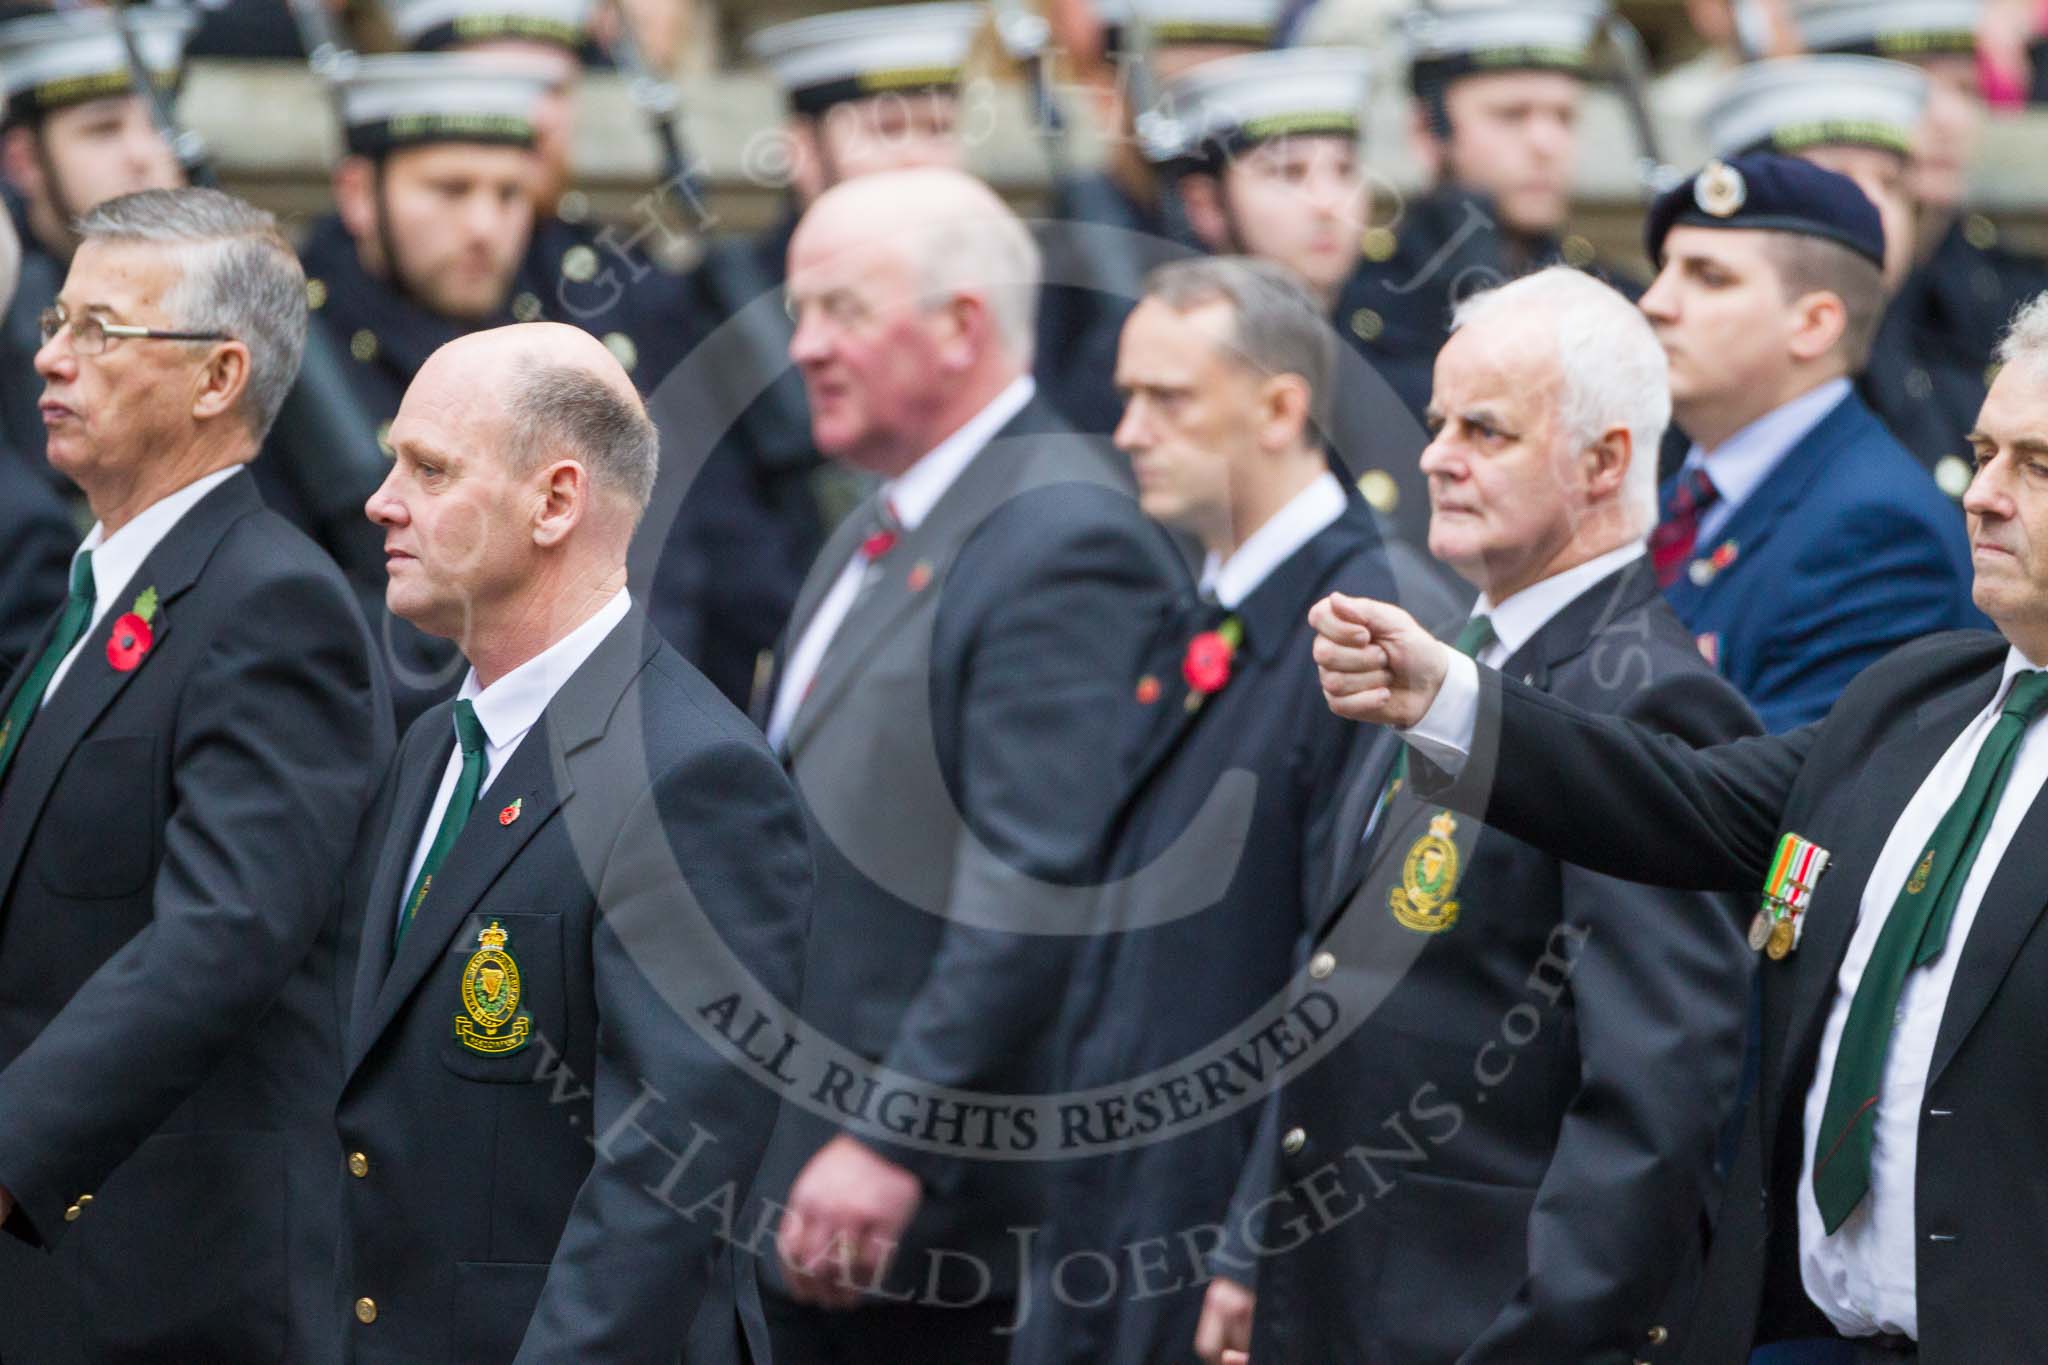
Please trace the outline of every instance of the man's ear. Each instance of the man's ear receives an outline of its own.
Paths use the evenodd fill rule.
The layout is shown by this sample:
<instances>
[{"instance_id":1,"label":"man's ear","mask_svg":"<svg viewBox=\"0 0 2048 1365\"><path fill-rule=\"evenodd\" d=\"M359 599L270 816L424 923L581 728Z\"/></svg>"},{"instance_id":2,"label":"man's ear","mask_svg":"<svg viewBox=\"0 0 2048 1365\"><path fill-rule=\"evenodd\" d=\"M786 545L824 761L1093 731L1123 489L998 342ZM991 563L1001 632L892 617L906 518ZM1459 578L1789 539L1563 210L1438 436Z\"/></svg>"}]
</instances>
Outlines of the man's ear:
<instances>
[{"instance_id":1,"label":"man's ear","mask_svg":"<svg viewBox=\"0 0 2048 1365\"><path fill-rule=\"evenodd\" d=\"M1205 171L1182 175L1178 182L1178 191L1191 228L1204 246L1215 252L1225 252L1232 249L1228 220L1222 202L1222 188L1219 178Z\"/></svg>"},{"instance_id":2,"label":"man's ear","mask_svg":"<svg viewBox=\"0 0 2048 1365\"><path fill-rule=\"evenodd\" d=\"M1311 429L1313 417L1311 388L1301 375L1282 373L1263 379L1259 391L1259 442L1264 451L1275 452L1291 450L1303 444L1315 444L1315 434Z\"/></svg>"},{"instance_id":3,"label":"man's ear","mask_svg":"<svg viewBox=\"0 0 2048 1365\"><path fill-rule=\"evenodd\" d=\"M534 543L542 548L560 545L589 512L590 484L587 470L576 460L562 459L550 463L537 473L538 489L533 526Z\"/></svg>"},{"instance_id":4,"label":"man's ear","mask_svg":"<svg viewBox=\"0 0 2048 1365\"><path fill-rule=\"evenodd\" d=\"M1846 331L1848 320L1846 306L1840 296L1830 291L1816 290L1803 295L1794 302L1788 346L1791 356L1797 361L1808 362L1825 357L1839 345Z\"/></svg>"},{"instance_id":5,"label":"man's ear","mask_svg":"<svg viewBox=\"0 0 2048 1365\"><path fill-rule=\"evenodd\" d=\"M43 162L37 151L37 131L25 126L15 126L0 137L0 174L30 198L40 198L45 196L45 179Z\"/></svg>"},{"instance_id":6,"label":"man's ear","mask_svg":"<svg viewBox=\"0 0 2048 1365\"><path fill-rule=\"evenodd\" d=\"M1411 98L1408 109L1408 133L1411 146L1421 172L1421 180L1424 185L1434 185L1444 179L1447 172L1448 148L1432 127L1428 112L1419 98Z\"/></svg>"},{"instance_id":7,"label":"man's ear","mask_svg":"<svg viewBox=\"0 0 2048 1365\"><path fill-rule=\"evenodd\" d=\"M1583 453L1589 500L1598 503L1618 498L1627 482L1629 471L1638 452L1634 451L1632 434L1626 426L1614 426L1602 433Z\"/></svg>"},{"instance_id":8,"label":"man's ear","mask_svg":"<svg viewBox=\"0 0 2048 1365\"><path fill-rule=\"evenodd\" d=\"M375 188L376 170L370 159L359 155L346 155L335 166L332 179L333 190L339 217L350 236L357 241L376 240L378 235L378 208Z\"/></svg>"},{"instance_id":9,"label":"man's ear","mask_svg":"<svg viewBox=\"0 0 2048 1365\"><path fill-rule=\"evenodd\" d=\"M198 373L191 411L196 420L213 420L233 411L245 395L250 377L250 353L246 344L237 339L216 344L213 353Z\"/></svg>"}]
</instances>

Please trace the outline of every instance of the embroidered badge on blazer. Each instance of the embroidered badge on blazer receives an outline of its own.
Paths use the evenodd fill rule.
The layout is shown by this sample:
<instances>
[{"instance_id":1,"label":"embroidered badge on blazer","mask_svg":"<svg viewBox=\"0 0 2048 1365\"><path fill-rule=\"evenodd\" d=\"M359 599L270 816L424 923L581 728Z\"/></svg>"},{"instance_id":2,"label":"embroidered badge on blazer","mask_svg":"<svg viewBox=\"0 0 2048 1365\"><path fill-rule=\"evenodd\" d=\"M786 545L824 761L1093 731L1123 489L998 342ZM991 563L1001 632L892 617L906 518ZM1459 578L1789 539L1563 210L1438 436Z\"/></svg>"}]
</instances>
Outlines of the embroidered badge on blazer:
<instances>
[{"instance_id":1,"label":"embroidered badge on blazer","mask_svg":"<svg viewBox=\"0 0 2048 1365\"><path fill-rule=\"evenodd\" d=\"M1460 871L1460 854L1454 838L1458 822L1448 811L1439 811L1430 821L1427 832L1412 845L1402 861L1402 885L1389 891L1389 906L1396 920L1404 927L1423 933L1439 933L1454 927L1460 905L1453 899Z\"/></svg>"},{"instance_id":2,"label":"embroidered badge on blazer","mask_svg":"<svg viewBox=\"0 0 2048 1365\"><path fill-rule=\"evenodd\" d=\"M470 1050L484 1055L502 1055L516 1052L528 1044L532 1018L519 1010L523 985L519 966L507 949L509 936L496 919L479 932L479 948L469 959L461 976L461 1000L466 1014L454 1018L454 1034L457 1041Z\"/></svg>"}]
</instances>

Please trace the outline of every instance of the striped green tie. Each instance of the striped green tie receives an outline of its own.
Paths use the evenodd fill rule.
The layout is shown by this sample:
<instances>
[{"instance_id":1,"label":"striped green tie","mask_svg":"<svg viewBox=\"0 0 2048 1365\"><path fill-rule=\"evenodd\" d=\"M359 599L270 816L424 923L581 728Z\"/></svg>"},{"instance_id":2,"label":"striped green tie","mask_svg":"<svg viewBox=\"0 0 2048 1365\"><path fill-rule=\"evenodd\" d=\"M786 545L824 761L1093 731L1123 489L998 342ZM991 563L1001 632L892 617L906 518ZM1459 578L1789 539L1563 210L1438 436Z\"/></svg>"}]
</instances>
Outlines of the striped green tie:
<instances>
[{"instance_id":1,"label":"striped green tie","mask_svg":"<svg viewBox=\"0 0 2048 1365\"><path fill-rule=\"evenodd\" d=\"M12 758L37 711L58 666L89 627L96 597L90 550L80 550L73 563L69 595L50 642L0 719L0 779L4 779Z\"/></svg>"},{"instance_id":2,"label":"striped green tie","mask_svg":"<svg viewBox=\"0 0 2048 1365\"><path fill-rule=\"evenodd\" d=\"M454 721L462 758L460 774L415 883L407 897L395 936L394 949L402 940L429 891L437 871L460 834L482 786L487 771L486 736L469 699L455 701Z\"/></svg>"}]
</instances>

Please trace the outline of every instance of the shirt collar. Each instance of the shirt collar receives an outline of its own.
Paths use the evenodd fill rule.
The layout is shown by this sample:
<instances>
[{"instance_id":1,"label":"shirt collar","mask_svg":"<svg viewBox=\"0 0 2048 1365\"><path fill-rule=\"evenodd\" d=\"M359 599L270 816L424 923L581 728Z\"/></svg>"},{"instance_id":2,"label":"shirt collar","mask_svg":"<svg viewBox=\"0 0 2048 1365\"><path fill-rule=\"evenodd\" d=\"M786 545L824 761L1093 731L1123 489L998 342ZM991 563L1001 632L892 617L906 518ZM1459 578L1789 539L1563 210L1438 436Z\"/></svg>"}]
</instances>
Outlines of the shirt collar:
<instances>
[{"instance_id":1,"label":"shirt collar","mask_svg":"<svg viewBox=\"0 0 2048 1365\"><path fill-rule=\"evenodd\" d=\"M1709 452L1696 443L1690 449L1683 464L1688 468L1705 467L1715 486L1720 502L1731 510L1740 504L1765 480L1790 451L1850 392L1851 384L1847 378L1835 378L1757 418Z\"/></svg>"},{"instance_id":2,"label":"shirt collar","mask_svg":"<svg viewBox=\"0 0 2048 1365\"><path fill-rule=\"evenodd\" d=\"M91 551L95 597L94 619L104 614L113 595L122 591L158 544L199 501L243 467L239 463L203 476L154 502L113 534L106 534L103 524L96 522L74 556L74 564L78 553Z\"/></svg>"},{"instance_id":3,"label":"shirt collar","mask_svg":"<svg viewBox=\"0 0 2048 1365\"><path fill-rule=\"evenodd\" d=\"M1472 616L1487 615L1491 621L1501 661L1513 656L1556 615L1594 585L1645 554L1641 541L1632 542L1535 583L1495 605L1485 594L1474 605Z\"/></svg>"},{"instance_id":4,"label":"shirt collar","mask_svg":"<svg viewBox=\"0 0 2048 1365\"><path fill-rule=\"evenodd\" d=\"M1315 478L1246 538L1226 561L1212 552L1205 559L1200 582L1201 591L1227 609L1235 609L1280 565L1343 515L1346 505L1344 490L1333 474L1327 471Z\"/></svg>"},{"instance_id":5,"label":"shirt collar","mask_svg":"<svg viewBox=\"0 0 2048 1365\"><path fill-rule=\"evenodd\" d=\"M917 528L976 455L1036 394L1035 381L1028 373L1011 382L994 399L898 477L882 485L881 496L905 531Z\"/></svg>"},{"instance_id":6,"label":"shirt collar","mask_svg":"<svg viewBox=\"0 0 2048 1365\"><path fill-rule=\"evenodd\" d=\"M532 727L563 684L581 667L626 615L632 603L628 591L622 589L597 612L549 648L505 674L488 687L481 687L475 670L470 668L457 695L459 699L471 700L491 750L501 750L518 741Z\"/></svg>"}]
</instances>

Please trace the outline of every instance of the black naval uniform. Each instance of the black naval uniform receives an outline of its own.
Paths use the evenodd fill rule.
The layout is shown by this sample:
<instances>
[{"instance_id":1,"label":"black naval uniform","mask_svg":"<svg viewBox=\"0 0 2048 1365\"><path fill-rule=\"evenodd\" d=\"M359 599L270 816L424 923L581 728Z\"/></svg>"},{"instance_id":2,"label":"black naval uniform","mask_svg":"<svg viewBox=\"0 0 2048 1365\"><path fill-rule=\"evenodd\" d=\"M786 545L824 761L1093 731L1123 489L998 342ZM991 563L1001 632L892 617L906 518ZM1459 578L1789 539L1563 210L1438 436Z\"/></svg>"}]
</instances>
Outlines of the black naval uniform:
<instances>
[{"instance_id":1,"label":"black naval uniform","mask_svg":"<svg viewBox=\"0 0 2048 1365\"><path fill-rule=\"evenodd\" d=\"M0 555L0 673L11 673L27 656L50 616L65 600L72 553L79 537L61 500L16 455L0 449L0 544L7 548Z\"/></svg>"},{"instance_id":2,"label":"black naval uniform","mask_svg":"<svg viewBox=\"0 0 2048 1365\"><path fill-rule=\"evenodd\" d=\"M1980 215L1968 215L1951 224L1930 257L1913 271L1887 309L1860 385L1861 393L1903 445L1932 472L1945 493L1959 501L1973 469L1963 437L1972 428L1989 386L1989 370L1999 335L2021 304L2048 288L2048 264L2000 246L1996 226Z\"/></svg>"},{"instance_id":3,"label":"black naval uniform","mask_svg":"<svg viewBox=\"0 0 2048 1365\"><path fill-rule=\"evenodd\" d=\"M660 376L653 404L655 416L671 433L705 404L696 395L729 382L753 390L771 366L776 378L713 443L666 534L647 608L665 637L737 705L750 705L756 685L757 660L773 648L794 606L805 574L836 520L834 498L819 496L835 477L812 444L808 406L800 375L788 360L789 323L781 313L748 306L783 289L787 248L798 221L792 213L775 228L752 239L719 243L671 295L669 342L641 363ZM709 338L730 350L736 364L677 369L695 346ZM668 478L688 472L665 467Z\"/></svg>"},{"instance_id":4,"label":"black naval uniform","mask_svg":"<svg viewBox=\"0 0 2048 1365\"><path fill-rule=\"evenodd\" d=\"M54 303L68 271L68 264L45 251L28 226L25 203L10 187L3 196L21 244L22 256L18 282L11 304L0 324L0 439L30 468L60 491L70 492L70 482L51 468L44 458L46 434L39 408L43 385L32 360L41 345L39 315Z\"/></svg>"},{"instance_id":5,"label":"black naval uniform","mask_svg":"<svg viewBox=\"0 0 2048 1365\"><path fill-rule=\"evenodd\" d=\"M1190 248L1175 241L1160 206L1140 204L1113 177L1098 171L1064 177L1054 185L1040 239L1044 255L1044 285L1040 292L1034 372L1042 394L1077 430L1106 436L1114 430L1124 409L1113 380L1122 326L1137 301L1145 274L1158 263L1191 254Z\"/></svg>"},{"instance_id":6,"label":"black naval uniform","mask_svg":"<svg viewBox=\"0 0 2048 1365\"><path fill-rule=\"evenodd\" d=\"M1577 235L1526 240L1518 264L1487 195L1449 184L1407 204L1397 229L1379 226L1366 232L1364 261L1343 288L1335 315L1339 332L1388 380L1420 421L1429 400L1435 357L1448 338L1454 305L1465 297L1533 270L1560 263L1588 270L1634 299L1641 287L1627 276L1599 266L1591 243ZM1405 534L1419 539L1407 509L1417 504L1427 510L1426 487L1419 474L1402 470L1397 522Z\"/></svg>"},{"instance_id":7,"label":"black naval uniform","mask_svg":"<svg viewBox=\"0 0 2048 1365\"><path fill-rule=\"evenodd\" d=\"M321 326L346 357L342 362L352 391L384 444L406 389L419 368L437 348L472 331L513 322L509 314L470 325L440 317L363 268L355 243L335 214L315 221L299 254L306 273L312 325ZM454 689L461 677L460 662L449 643L427 637L405 622L379 610L371 600L371 628L389 666L397 723L401 728ZM311 516L273 462L279 457L267 446L265 455L251 466L266 503L311 534Z\"/></svg>"},{"instance_id":8,"label":"black naval uniform","mask_svg":"<svg viewBox=\"0 0 2048 1365\"><path fill-rule=\"evenodd\" d=\"M677 347L674 334L685 326L670 310L680 290L677 277L629 247L624 231L607 237L603 228L548 215L536 218L529 246L516 278L510 308L515 321L554 320L582 328L603 342L645 395L659 383Z\"/></svg>"}]
</instances>

